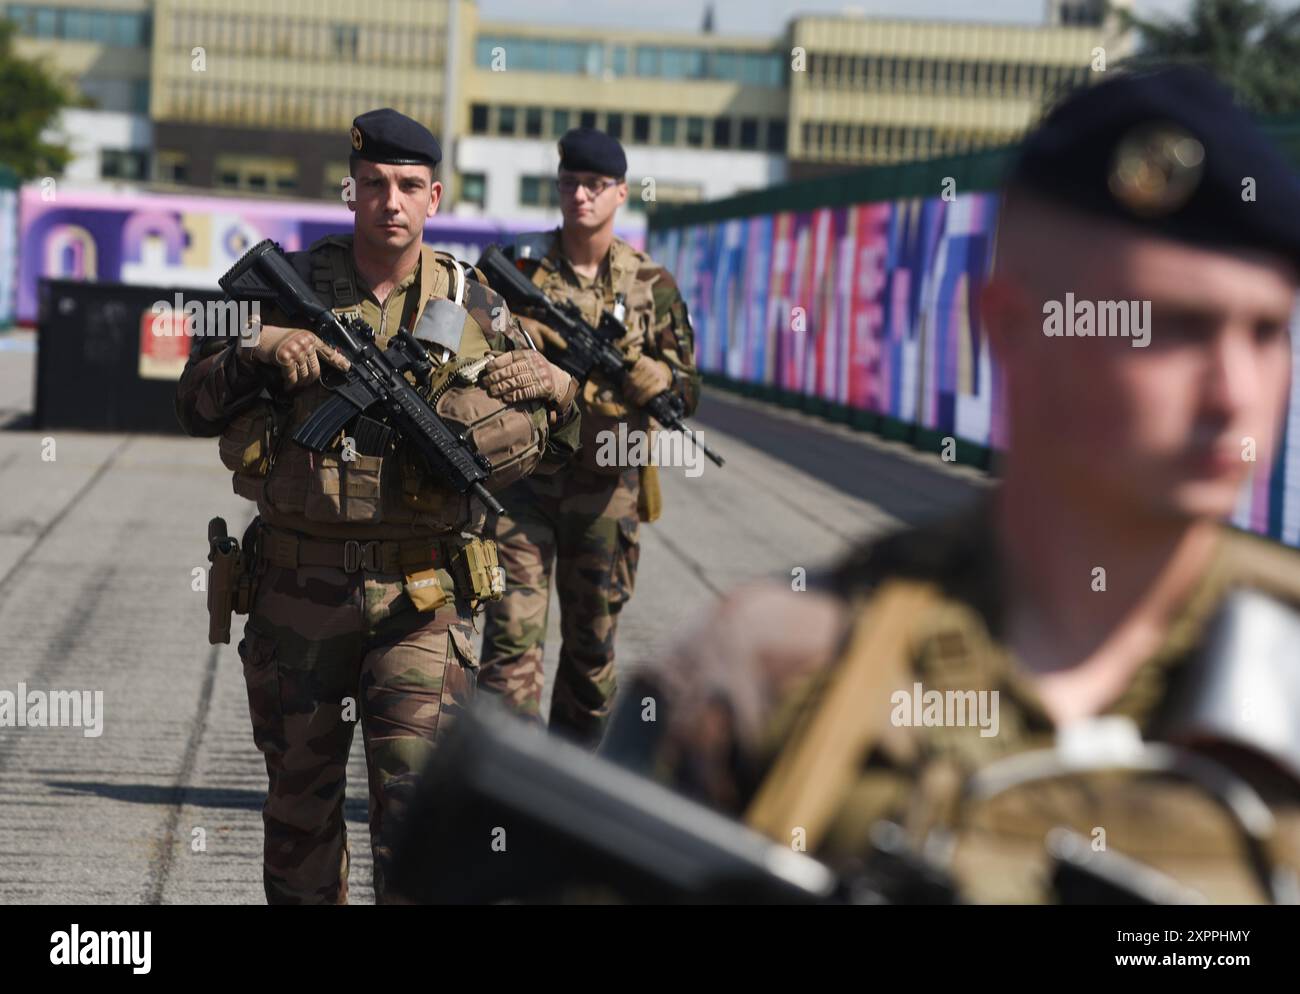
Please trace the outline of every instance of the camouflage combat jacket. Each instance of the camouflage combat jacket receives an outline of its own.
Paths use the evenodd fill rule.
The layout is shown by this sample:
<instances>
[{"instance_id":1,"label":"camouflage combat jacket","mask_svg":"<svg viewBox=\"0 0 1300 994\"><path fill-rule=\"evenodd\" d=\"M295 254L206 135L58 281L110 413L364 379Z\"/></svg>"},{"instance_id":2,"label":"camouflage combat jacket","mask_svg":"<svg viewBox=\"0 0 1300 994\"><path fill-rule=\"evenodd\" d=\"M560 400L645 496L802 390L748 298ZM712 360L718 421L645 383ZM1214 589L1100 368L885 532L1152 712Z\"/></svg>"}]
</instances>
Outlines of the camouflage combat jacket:
<instances>
[{"instance_id":1,"label":"camouflage combat jacket","mask_svg":"<svg viewBox=\"0 0 1300 994\"><path fill-rule=\"evenodd\" d=\"M602 311L614 309L616 294L624 298L626 335L617 343L629 369L642 354L666 363L672 372L671 391L682 401L687 417L695 411L699 401L700 379L694 360L694 338L685 303L671 274L645 254L617 237L610 246L607 265L592 280L577 274L561 252L559 229L519 235L505 253L516 261L524 274L552 300L575 302L588 322L597 326ZM599 434L625 421L629 430L650 430L650 418L640 411L630 410L620 392L599 373L593 374L580 392L582 449L573 463L598 474L618 475L623 469L618 466L601 467L596 460ZM537 344L551 359L560 346L557 335Z\"/></svg>"},{"instance_id":2,"label":"camouflage combat jacket","mask_svg":"<svg viewBox=\"0 0 1300 994\"><path fill-rule=\"evenodd\" d=\"M1089 844L1139 861L1214 902L1247 903L1266 899L1233 822L1201 784L1176 778L1112 770L1038 780L975 801L969 790L974 776L1001 761L1054 746L1058 729L1003 641L999 573L987 503L973 512L934 526L908 530L864 546L803 593L765 583L728 596L703 630L642 675L631 709L649 694L663 694L669 719L658 752L658 778L719 809L741 816L775 839L817 855L840 869L861 865L874 826L885 820L902 826L915 847L936 842L965 899L996 904L1053 900L1045 838L1054 827L1070 829ZM999 704L996 734L983 735L978 727L908 722L916 704L851 757L834 796L808 797L808 808L784 811L760 824L753 815L773 769L807 731L845 662L853 637L885 581L901 578L932 586L936 598L907 624L903 671L886 687L921 692L997 691ZM1300 611L1300 552L1224 526L1213 563L1170 624L1162 643L1102 714L1128 718L1145 739L1156 739L1193 681L1193 667L1218 610L1233 591L1254 590L1290 612ZM1300 875L1300 772L1295 761L1218 741L1203 753L1245 779L1270 809L1276 825L1267 855L1274 863ZM1254 707L1300 713L1300 700L1260 701ZM846 726L868 721L866 704L842 711ZM803 827L820 817L822 828L805 840ZM1290 663L1300 665L1300 643Z\"/></svg>"},{"instance_id":3,"label":"camouflage combat jacket","mask_svg":"<svg viewBox=\"0 0 1300 994\"><path fill-rule=\"evenodd\" d=\"M439 485L422 471L401 445L388 454L343 456L339 452L313 453L290 439L294 431L331 394L319 382L286 396L281 388L278 370L240 358L236 347L224 340L197 338L177 388L176 415L189 435L204 437L222 436L222 458L234 472L234 491L256 502L264 523L320 537L364 540L397 539L481 530L487 512L480 502ZM425 245L417 268L394 287L381 305L352 263L351 236L329 236L309 248L314 289L340 315L357 314L372 327L381 350L402 325L413 329L431 299L453 298L459 288L467 315L463 340L483 352L533 347L501 299L473 268ZM535 403L517 406L530 412L544 448L539 472L552 472L577 452L579 411L575 402L566 411L549 413ZM263 307L262 320L267 325L296 326L273 308Z\"/></svg>"}]
</instances>

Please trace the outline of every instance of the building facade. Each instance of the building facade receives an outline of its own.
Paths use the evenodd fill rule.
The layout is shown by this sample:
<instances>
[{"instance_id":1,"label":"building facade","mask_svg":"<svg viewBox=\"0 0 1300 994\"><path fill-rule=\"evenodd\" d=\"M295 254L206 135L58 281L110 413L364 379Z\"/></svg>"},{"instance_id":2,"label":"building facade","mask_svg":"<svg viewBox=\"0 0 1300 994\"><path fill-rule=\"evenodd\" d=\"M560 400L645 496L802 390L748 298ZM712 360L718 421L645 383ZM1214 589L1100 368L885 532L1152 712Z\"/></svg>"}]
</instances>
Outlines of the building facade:
<instances>
[{"instance_id":1,"label":"building facade","mask_svg":"<svg viewBox=\"0 0 1300 994\"><path fill-rule=\"evenodd\" d=\"M353 118L365 110L391 106L443 134L453 112L457 58L464 39L459 20L469 0L370 0L364 5L342 0L155 0L151 99L158 181L236 191L316 198L340 196L350 148L345 136Z\"/></svg>"},{"instance_id":2,"label":"building facade","mask_svg":"<svg viewBox=\"0 0 1300 994\"><path fill-rule=\"evenodd\" d=\"M571 127L601 127L624 143L629 160L627 221L632 224L656 204L711 199L785 180L787 93L786 58L779 41L691 34L549 28L484 23L476 25L472 63L462 75L464 119L460 122L455 164L462 188L457 210L534 219L543 225L559 221L554 181L558 164L557 139Z\"/></svg>"},{"instance_id":3,"label":"building facade","mask_svg":"<svg viewBox=\"0 0 1300 994\"><path fill-rule=\"evenodd\" d=\"M86 183L146 183L157 188L200 188L256 196L322 199L340 196L349 150L344 134L356 113L391 106L428 125L443 143L444 209L547 225L557 221L556 139L572 126L595 125L617 136L628 149L630 195L624 221L636 229L656 205L717 198L796 178L869 164L919 159L1016 141L1062 90L1092 82L1131 52L1131 44L1102 0L1045 0L1043 26L886 19L849 15L796 15L779 37L738 37L699 32L621 31L480 22L474 0L312 0L99 0L48 0L41 4L4 4L4 14L18 25L19 54L46 56L93 105L65 112L61 133L76 155L67 177Z\"/></svg>"},{"instance_id":4,"label":"building facade","mask_svg":"<svg viewBox=\"0 0 1300 994\"><path fill-rule=\"evenodd\" d=\"M44 61L59 76L72 95L83 104L64 111L49 137L68 146L74 155L63 178L84 185L130 185L149 180L151 167L152 123L149 115L152 18L149 0L48 0L39 4L3 4L3 15L15 25L14 50L19 57Z\"/></svg>"},{"instance_id":5,"label":"building facade","mask_svg":"<svg viewBox=\"0 0 1300 994\"><path fill-rule=\"evenodd\" d=\"M837 168L922 159L1012 143L1066 90L1091 83L1131 52L1132 42L1114 14L1105 14L1101 2L1049 0L1044 26L902 20L836 16L799 16L790 25L791 52L798 70L791 73L787 156L795 179Z\"/></svg>"}]
</instances>

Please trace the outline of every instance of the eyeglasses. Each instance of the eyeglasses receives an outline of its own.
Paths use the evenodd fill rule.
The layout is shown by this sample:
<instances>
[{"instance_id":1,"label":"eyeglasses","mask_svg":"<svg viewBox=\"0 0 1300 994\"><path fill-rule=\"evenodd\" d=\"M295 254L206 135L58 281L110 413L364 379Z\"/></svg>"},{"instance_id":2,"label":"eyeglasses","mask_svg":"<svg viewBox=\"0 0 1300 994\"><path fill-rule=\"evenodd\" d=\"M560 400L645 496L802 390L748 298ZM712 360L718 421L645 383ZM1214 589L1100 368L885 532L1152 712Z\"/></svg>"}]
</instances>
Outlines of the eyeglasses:
<instances>
[{"instance_id":1,"label":"eyeglasses","mask_svg":"<svg viewBox=\"0 0 1300 994\"><path fill-rule=\"evenodd\" d=\"M556 180L556 187L561 194L568 195L574 194L580 186L585 189L592 198L600 196L606 189L618 185L619 181L599 178L583 181L579 181L570 177Z\"/></svg>"}]
</instances>

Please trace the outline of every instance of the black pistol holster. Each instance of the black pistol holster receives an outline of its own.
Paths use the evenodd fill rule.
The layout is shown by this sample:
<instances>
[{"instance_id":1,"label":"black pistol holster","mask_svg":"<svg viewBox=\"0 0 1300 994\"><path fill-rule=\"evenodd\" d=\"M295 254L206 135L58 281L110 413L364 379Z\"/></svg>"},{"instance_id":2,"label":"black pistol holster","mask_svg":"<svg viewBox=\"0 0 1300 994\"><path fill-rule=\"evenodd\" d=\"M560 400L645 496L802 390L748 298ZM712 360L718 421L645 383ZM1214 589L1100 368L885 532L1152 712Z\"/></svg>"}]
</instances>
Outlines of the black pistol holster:
<instances>
[{"instance_id":1,"label":"black pistol holster","mask_svg":"<svg viewBox=\"0 0 1300 994\"><path fill-rule=\"evenodd\" d=\"M246 547L251 543L256 545L256 518L245 535L245 548L241 550L239 542L227 534L227 525L222 517L211 518L208 529L210 567L207 592L207 604L209 616L209 644L229 643L231 614L248 614L251 609L256 583L255 570L255 550Z\"/></svg>"}]
</instances>

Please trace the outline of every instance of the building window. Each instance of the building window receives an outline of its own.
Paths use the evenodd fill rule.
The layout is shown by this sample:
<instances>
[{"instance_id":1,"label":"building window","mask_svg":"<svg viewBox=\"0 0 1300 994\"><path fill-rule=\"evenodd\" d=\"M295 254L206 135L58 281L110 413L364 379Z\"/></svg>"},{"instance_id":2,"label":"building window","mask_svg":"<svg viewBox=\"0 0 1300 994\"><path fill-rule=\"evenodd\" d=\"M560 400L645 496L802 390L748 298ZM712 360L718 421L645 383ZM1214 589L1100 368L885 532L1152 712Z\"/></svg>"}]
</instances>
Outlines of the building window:
<instances>
[{"instance_id":1,"label":"building window","mask_svg":"<svg viewBox=\"0 0 1300 994\"><path fill-rule=\"evenodd\" d=\"M678 117L666 115L659 118L659 143L663 145L675 145L677 141L678 121Z\"/></svg>"},{"instance_id":2,"label":"building window","mask_svg":"<svg viewBox=\"0 0 1300 994\"><path fill-rule=\"evenodd\" d=\"M756 149L758 145L758 120L754 118L744 118L740 120L739 139L739 147L743 149Z\"/></svg>"},{"instance_id":3,"label":"building window","mask_svg":"<svg viewBox=\"0 0 1300 994\"><path fill-rule=\"evenodd\" d=\"M627 75L628 65L628 50L626 46L622 45L617 45L611 51L611 64L612 71L615 76L622 77Z\"/></svg>"},{"instance_id":4,"label":"building window","mask_svg":"<svg viewBox=\"0 0 1300 994\"><path fill-rule=\"evenodd\" d=\"M704 119L700 117L688 117L686 127L686 144L692 147L702 147L704 143L705 123Z\"/></svg>"},{"instance_id":5,"label":"building window","mask_svg":"<svg viewBox=\"0 0 1300 994\"><path fill-rule=\"evenodd\" d=\"M481 104L475 104L471 106L471 118L470 129L472 134L486 134L488 130L489 109L487 105Z\"/></svg>"},{"instance_id":6,"label":"building window","mask_svg":"<svg viewBox=\"0 0 1300 994\"><path fill-rule=\"evenodd\" d=\"M604 130L613 138L621 141L623 130L623 114L611 112L606 115L606 125Z\"/></svg>"},{"instance_id":7,"label":"building window","mask_svg":"<svg viewBox=\"0 0 1300 994\"><path fill-rule=\"evenodd\" d=\"M467 173L462 175L460 189L460 200L465 203L473 204L481 208L485 206L486 198L486 178L484 173Z\"/></svg>"},{"instance_id":8,"label":"building window","mask_svg":"<svg viewBox=\"0 0 1300 994\"><path fill-rule=\"evenodd\" d=\"M298 183L297 163L291 159L235 155L218 156L214 164L217 176L217 185L224 188L261 192L284 192L296 190Z\"/></svg>"},{"instance_id":9,"label":"building window","mask_svg":"<svg viewBox=\"0 0 1300 994\"><path fill-rule=\"evenodd\" d=\"M541 108L527 108L525 111L525 134L529 137L540 137L542 133L543 123L543 112Z\"/></svg>"},{"instance_id":10,"label":"building window","mask_svg":"<svg viewBox=\"0 0 1300 994\"><path fill-rule=\"evenodd\" d=\"M718 148L729 148L731 145L731 120L728 118L716 118L713 123L713 147Z\"/></svg>"},{"instance_id":11,"label":"building window","mask_svg":"<svg viewBox=\"0 0 1300 994\"><path fill-rule=\"evenodd\" d=\"M33 33L38 37L52 38L60 36L60 24L62 12L56 9L44 8L38 8L35 13Z\"/></svg>"},{"instance_id":12,"label":"building window","mask_svg":"<svg viewBox=\"0 0 1300 994\"><path fill-rule=\"evenodd\" d=\"M516 109L512 106L502 106L497 108L497 128L496 133L499 135L514 135L516 127Z\"/></svg>"},{"instance_id":13,"label":"building window","mask_svg":"<svg viewBox=\"0 0 1300 994\"><path fill-rule=\"evenodd\" d=\"M697 79L706 77L704 51L699 49L687 48L664 48L661 55L661 72L664 77L674 79Z\"/></svg>"},{"instance_id":14,"label":"building window","mask_svg":"<svg viewBox=\"0 0 1300 994\"><path fill-rule=\"evenodd\" d=\"M550 176L521 176L520 181L520 203L524 206L553 208L558 207L559 201L554 178Z\"/></svg>"},{"instance_id":15,"label":"building window","mask_svg":"<svg viewBox=\"0 0 1300 994\"><path fill-rule=\"evenodd\" d=\"M579 122L581 127L588 128L593 128L597 127L597 112L593 110L584 110L580 112Z\"/></svg>"},{"instance_id":16,"label":"building window","mask_svg":"<svg viewBox=\"0 0 1300 994\"><path fill-rule=\"evenodd\" d=\"M544 68L548 71L570 74L581 74L584 64L584 47L576 43L551 42L547 45Z\"/></svg>"},{"instance_id":17,"label":"building window","mask_svg":"<svg viewBox=\"0 0 1300 994\"><path fill-rule=\"evenodd\" d=\"M787 128L785 120L773 120L768 121L767 140L766 147L768 151L782 153L786 150Z\"/></svg>"},{"instance_id":18,"label":"building window","mask_svg":"<svg viewBox=\"0 0 1300 994\"><path fill-rule=\"evenodd\" d=\"M333 34L333 53L338 57L354 61L358 58L359 36L358 28L353 25L334 25ZM287 50L287 39L284 35L282 26L276 25L276 40L277 44L273 42L273 48L284 49L277 54L289 54Z\"/></svg>"},{"instance_id":19,"label":"building window","mask_svg":"<svg viewBox=\"0 0 1300 994\"><path fill-rule=\"evenodd\" d=\"M570 113L566 110L554 110L552 113L552 125L551 132L553 137L562 137L570 128Z\"/></svg>"},{"instance_id":20,"label":"building window","mask_svg":"<svg viewBox=\"0 0 1300 994\"><path fill-rule=\"evenodd\" d=\"M183 184L188 181L188 157L186 153L176 150L158 150L156 160L156 167L157 179L161 182Z\"/></svg>"},{"instance_id":21,"label":"building window","mask_svg":"<svg viewBox=\"0 0 1300 994\"><path fill-rule=\"evenodd\" d=\"M101 148L101 178L139 181L146 179L148 174L148 158L147 153L135 150L122 150Z\"/></svg>"},{"instance_id":22,"label":"building window","mask_svg":"<svg viewBox=\"0 0 1300 994\"><path fill-rule=\"evenodd\" d=\"M659 76L659 48L647 46L639 46L636 50L635 61L636 75L650 77Z\"/></svg>"},{"instance_id":23,"label":"building window","mask_svg":"<svg viewBox=\"0 0 1300 994\"><path fill-rule=\"evenodd\" d=\"M643 144L649 142L650 130L650 116L645 114L637 114L633 116L633 131L632 138L633 142Z\"/></svg>"}]
</instances>

